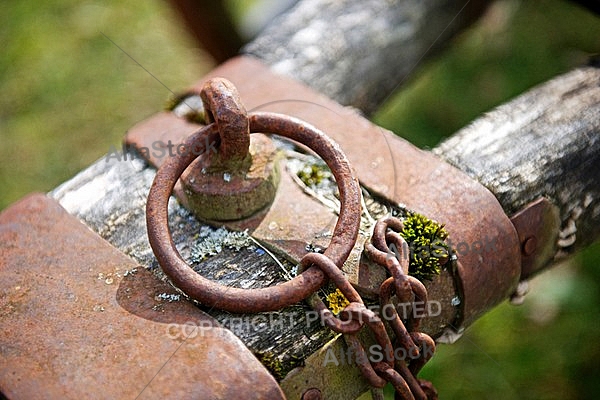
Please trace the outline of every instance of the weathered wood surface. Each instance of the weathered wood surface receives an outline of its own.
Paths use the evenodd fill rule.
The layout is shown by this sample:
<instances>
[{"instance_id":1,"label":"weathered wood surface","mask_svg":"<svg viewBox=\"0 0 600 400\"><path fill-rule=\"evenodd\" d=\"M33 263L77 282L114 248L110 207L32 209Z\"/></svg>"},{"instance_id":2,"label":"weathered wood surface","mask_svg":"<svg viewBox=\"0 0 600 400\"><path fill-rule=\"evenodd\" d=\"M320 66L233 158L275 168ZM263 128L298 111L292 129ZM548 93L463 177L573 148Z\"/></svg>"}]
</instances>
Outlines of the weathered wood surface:
<instances>
[{"instance_id":1,"label":"weathered wood surface","mask_svg":"<svg viewBox=\"0 0 600 400\"><path fill-rule=\"evenodd\" d=\"M392 1L370 0L365 1L349 0L310 0L299 2L295 7L275 20L261 35L243 49L243 52L259 57L275 71L299 80L344 105L350 105L370 114L399 86L422 60L424 56L430 56L456 33L463 29L478 16L489 2L480 0L467 2L451 0L426 0Z\"/></svg>"},{"instance_id":2,"label":"weathered wood surface","mask_svg":"<svg viewBox=\"0 0 600 400\"><path fill-rule=\"evenodd\" d=\"M497 197L508 215L513 214L530 202L541 196L546 197L559 207L562 226L559 242L560 251L574 252L597 240L600 232L600 68L587 67L575 70L537 87L478 119L439 145L434 152L484 185Z\"/></svg>"}]
</instances>

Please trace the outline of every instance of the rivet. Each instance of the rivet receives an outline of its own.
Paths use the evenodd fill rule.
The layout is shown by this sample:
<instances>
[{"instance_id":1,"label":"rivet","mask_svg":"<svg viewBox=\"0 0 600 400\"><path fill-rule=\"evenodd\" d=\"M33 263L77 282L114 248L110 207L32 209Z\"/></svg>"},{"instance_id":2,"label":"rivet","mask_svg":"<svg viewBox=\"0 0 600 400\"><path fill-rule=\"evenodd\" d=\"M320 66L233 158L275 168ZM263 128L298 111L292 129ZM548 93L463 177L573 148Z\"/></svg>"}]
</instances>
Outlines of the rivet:
<instances>
[{"instance_id":1,"label":"rivet","mask_svg":"<svg viewBox=\"0 0 600 400\"><path fill-rule=\"evenodd\" d=\"M310 388L304 392L301 399L304 400L321 400L322 398L322 394L320 390L316 388Z\"/></svg>"},{"instance_id":2,"label":"rivet","mask_svg":"<svg viewBox=\"0 0 600 400\"><path fill-rule=\"evenodd\" d=\"M537 247L537 240L534 236L530 236L532 237L529 237L523 242L522 249L523 254L527 256L532 255L535 251Z\"/></svg>"}]
</instances>

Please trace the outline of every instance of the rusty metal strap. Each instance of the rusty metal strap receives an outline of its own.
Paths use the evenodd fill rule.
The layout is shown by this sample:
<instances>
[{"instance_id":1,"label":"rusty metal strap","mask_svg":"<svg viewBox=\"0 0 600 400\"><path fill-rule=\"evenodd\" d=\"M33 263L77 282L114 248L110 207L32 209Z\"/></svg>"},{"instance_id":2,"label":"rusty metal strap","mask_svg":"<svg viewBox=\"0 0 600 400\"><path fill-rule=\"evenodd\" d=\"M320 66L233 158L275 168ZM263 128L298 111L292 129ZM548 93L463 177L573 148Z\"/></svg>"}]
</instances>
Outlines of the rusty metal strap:
<instances>
[{"instance_id":1,"label":"rusty metal strap","mask_svg":"<svg viewBox=\"0 0 600 400\"><path fill-rule=\"evenodd\" d=\"M11 399L53 398L76 399L97 397L108 398L200 398L204 399L235 398L243 391L244 398L263 399L280 399L284 397L275 380L235 335L187 301L178 301L179 295L171 286L161 281L103 240L52 200L41 194L33 194L1 212L0 220L0 393Z\"/></svg>"}]
</instances>

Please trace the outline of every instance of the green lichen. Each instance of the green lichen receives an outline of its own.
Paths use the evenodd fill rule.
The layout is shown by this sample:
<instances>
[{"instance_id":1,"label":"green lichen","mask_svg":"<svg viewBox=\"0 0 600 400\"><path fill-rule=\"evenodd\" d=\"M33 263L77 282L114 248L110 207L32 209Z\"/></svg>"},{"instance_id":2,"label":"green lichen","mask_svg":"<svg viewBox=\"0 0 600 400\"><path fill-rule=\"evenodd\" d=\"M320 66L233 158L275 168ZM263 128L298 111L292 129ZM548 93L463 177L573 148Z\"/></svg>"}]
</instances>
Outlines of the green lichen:
<instances>
[{"instance_id":1,"label":"green lichen","mask_svg":"<svg viewBox=\"0 0 600 400\"><path fill-rule=\"evenodd\" d=\"M409 274L420 280L432 280L434 276L439 275L441 271L441 266L447 262L450 251L449 246L444 242L448 236L448 232L444 229L443 225L420 214L411 212L406 217L403 221L404 229L399 233L405 239L409 246L410 251Z\"/></svg>"},{"instance_id":2,"label":"green lichen","mask_svg":"<svg viewBox=\"0 0 600 400\"><path fill-rule=\"evenodd\" d=\"M274 376L277 381L281 381L287 374L290 371L303 363L299 358L293 357L284 364L281 360L271 353L269 352L256 352L254 353L257 358L265 367Z\"/></svg>"},{"instance_id":3,"label":"green lichen","mask_svg":"<svg viewBox=\"0 0 600 400\"><path fill-rule=\"evenodd\" d=\"M323 166L315 164L310 164L312 165L307 165L302 169L297 172L298 177L306 186L311 187L316 187L320 185L323 180L331 178L331 172L329 171Z\"/></svg>"},{"instance_id":4,"label":"green lichen","mask_svg":"<svg viewBox=\"0 0 600 400\"><path fill-rule=\"evenodd\" d=\"M216 229L206 226L202 226L195 237L195 241L190 250L190 259L195 264L200 263L210 257L221 253L224 248L230 249L239 252L242 248L254 250L253 244L247 231L237 232L229 230L223 227Z\"/></svg>"}]
</instances>

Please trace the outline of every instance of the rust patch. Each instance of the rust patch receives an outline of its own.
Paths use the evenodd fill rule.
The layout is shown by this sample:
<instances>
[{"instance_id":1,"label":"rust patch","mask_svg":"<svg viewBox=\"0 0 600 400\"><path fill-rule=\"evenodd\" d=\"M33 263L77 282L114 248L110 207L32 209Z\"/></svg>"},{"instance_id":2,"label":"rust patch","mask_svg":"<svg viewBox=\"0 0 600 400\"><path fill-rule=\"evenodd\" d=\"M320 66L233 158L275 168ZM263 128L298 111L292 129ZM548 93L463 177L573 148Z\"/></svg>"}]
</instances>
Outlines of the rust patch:
<instances>
[{"instance_id":1,"label":"rust patch","mask_svg":"<svg viewBox=\"0 0 600 400\"><path fill-rule=\"evenodd\" d=\"M149 272L115 249L69 214L54 201L39 193L29 196L0 213L0 347L0 392L11 399L46 398L80 399L101 393L104 398L234 398L243 392L246 398L285 398L275 380L237 337L188 302L176 299L178 294L170 285L159 281Z\"/></svg>"}]
</instances>

